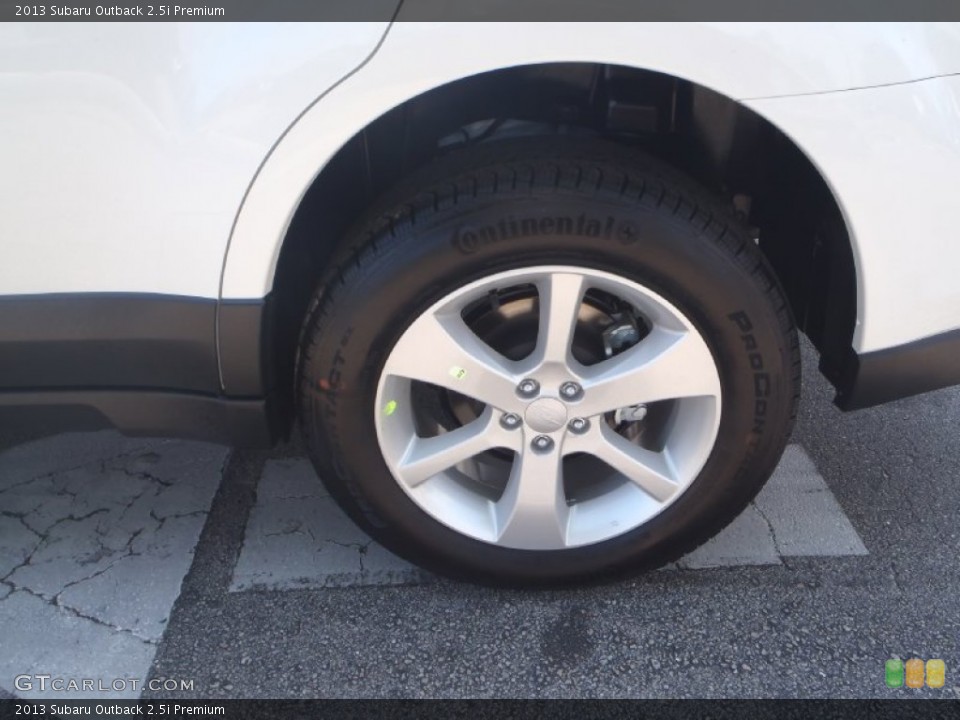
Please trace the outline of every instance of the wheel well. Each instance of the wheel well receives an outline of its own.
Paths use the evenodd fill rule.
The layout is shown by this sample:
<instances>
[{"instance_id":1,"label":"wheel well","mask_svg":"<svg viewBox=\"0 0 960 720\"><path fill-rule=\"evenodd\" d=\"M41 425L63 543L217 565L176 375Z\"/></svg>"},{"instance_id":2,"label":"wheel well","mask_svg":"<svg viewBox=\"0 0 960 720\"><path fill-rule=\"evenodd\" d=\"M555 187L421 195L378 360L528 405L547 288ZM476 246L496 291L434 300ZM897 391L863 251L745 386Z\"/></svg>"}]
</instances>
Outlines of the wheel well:
<instances>
[{"instance_id":1,"label":"wheel well","mask_svg":"<svg viewBox=\"0 0 960 720\"><path fill-rule=\"evenodd\" d=\"M273 387L280 389L281 401L292 397L294 363L299 330L311 296L349 230L383 192L413 170L437 156L465 145L521 135L593 134L623 144L641 147L691 176L728 202L753 232L784 287L798 325L820 350L823 373L836 382L851 345L856 314L856 276L850 240L837 203L819 172L789 138L749 108L698 84L652 71L595 63L553 63L509 68L469 77L431 90L392 109L353 136L318 174L302 199L291 222L279 258L273 286Z\"/></svg>"}]
</instances>

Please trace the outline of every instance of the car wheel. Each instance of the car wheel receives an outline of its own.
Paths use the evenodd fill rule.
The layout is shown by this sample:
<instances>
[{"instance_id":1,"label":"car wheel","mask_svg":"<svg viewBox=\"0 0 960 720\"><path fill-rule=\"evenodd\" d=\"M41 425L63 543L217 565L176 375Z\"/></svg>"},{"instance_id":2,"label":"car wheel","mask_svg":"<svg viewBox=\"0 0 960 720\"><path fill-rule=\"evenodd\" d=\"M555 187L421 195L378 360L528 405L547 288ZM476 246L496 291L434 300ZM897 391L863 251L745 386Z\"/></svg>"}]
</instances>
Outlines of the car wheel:
<instances>
[{"instance_id":1,"label":"car wheel","mask_svg":"<svg viewBox=\"0 0 960 720\"><path fill-rule=\"evenodd\" d=\"M566 139L494 143L453 153L405 181L358 227L332 272L322 283L304 325L298 367L298 410L306 445L320 476L347 513L387 549L439 573L479 582L533 585L566 583L656 567L676 559L711 537L741 512L771 473L787 442L799 395L799 358L795 327L781 288L758 248L728 211L705 190L643 154L604 142Z\"/></svg>"}]
</instances>

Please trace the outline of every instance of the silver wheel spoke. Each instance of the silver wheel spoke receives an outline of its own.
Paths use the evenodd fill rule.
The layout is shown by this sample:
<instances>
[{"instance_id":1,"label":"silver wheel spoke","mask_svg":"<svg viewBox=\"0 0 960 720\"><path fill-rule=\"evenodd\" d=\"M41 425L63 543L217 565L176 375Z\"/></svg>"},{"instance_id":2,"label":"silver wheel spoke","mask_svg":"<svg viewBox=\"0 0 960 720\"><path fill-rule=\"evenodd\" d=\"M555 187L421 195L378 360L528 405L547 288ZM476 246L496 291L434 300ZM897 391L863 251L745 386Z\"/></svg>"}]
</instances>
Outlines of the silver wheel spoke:
<instances>
[{"instance_id":1,"label":"silver wheel spoke","mask_svg":"<svg viewBox=\"0 0 960 720\"><path fill-rule=\"evenodd\" d=\"M555 450L539 454L527 448L516 457L503 495L495 506L496 530L497 541L501 544L524 549L553 549L565 547L569 514L563 491L562 456Z\"/></svg>"},{"instance_id":2,"label":"silver wheel spoke","mask_svg":"<svg viewBox=\"0 0 960 720\"><path fill-rule=\"evenodd\" d=\"M567 364L571 354L574 331L585 290L585 279L582 275L570 273L555 273L546 276L537 283L539 298L539 324L537 346L534 355L538 363L549 362Z\"/></svg>"},{"instance_id":3,"label":"silver wheel spoke","mask_svg":"<svg viewBox=\"0 0 960 720\"><path fill-rule=\"evenodd\" d=\"M394 348L384 371L388 374L429 383L449 389L501 409L516 405L515 378L509 367L509 361L480 340L465 324L458 314L438 313L425 313L411 325Z\"/></svg>"},{"instance_id":4,"label":"silver wheel spoke","mask_svg":"<svg viewBox=\"0 0 960 720\"><path fill-rule=\"evenodd\" d=\"M408 487L415 487L444 471L487 450L497 447L511 445L511 438L494 420L494 412L489 408L475 420L452 431L430 438L413 437L399 466L399 473Z\"/></svg>"},{"instance_id":5,"label":"silver wheel spoke","mask_svg":"<svg viewBox=\"0 0 960 720\"><path fill-rule=\"evenodd\" d=\"M620 473L658 502L663 503L670 499L680 488L665 455L651 451L634 444L603 423L595 433L588 451Z\"/></svg>"},{"instance_id":6,"label":"silver wheel spoke","mask_svg":"<svg viewBox=\"0 0 960 720\"><path fill-rule=\"evenodd\" d=\"M677 332L657 327L637 345L610 359L583 369L584 400L577 408L577 412L584 415L596 415L637 403L648 403L662 400L706 396L719 396L720 388L712 355L702 338L693 332Z\"/></svg>"}]
</instances>

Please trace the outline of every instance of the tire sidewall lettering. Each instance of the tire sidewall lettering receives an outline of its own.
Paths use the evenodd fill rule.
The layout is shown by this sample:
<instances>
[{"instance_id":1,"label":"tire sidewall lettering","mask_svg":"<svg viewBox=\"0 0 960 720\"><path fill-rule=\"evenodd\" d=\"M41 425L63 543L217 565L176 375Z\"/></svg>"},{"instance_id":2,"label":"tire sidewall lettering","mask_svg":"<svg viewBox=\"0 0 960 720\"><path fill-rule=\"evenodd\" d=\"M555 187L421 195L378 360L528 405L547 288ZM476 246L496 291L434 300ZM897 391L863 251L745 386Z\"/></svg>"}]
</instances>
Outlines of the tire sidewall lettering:
<instances>
[{"instance_id":1,"label":"tire sidewall lettering","mask_svg":"<svg viewBox=\"0 0 960 720\"><path fill-rule=\"evenodd\" d=\"M534 216L507 216L480 224L467 224L458 228L451 239L452 246L462 255L472 255L488 247L521 238L547 238L561 240L566 237L595 239L627 246L638 242L641 235L640 227L634 219L594 213L582 212L574 214L553 214Z\"/></svg>"},{"instance_id":2,"label":"tire sidewall lettering","mask_svg":"<svg viewBox=\"0 0 960 720\"><path fill-rule=\"evenodd\" d=\"M735 324L740 333L740 338L752 376L752 386L754 398L754 405L753 422L751 432L755 435L761 435L765 428L768 411L768 399L771 394L771 379L762 354L759 350L760 344L756 339L754 324L747 312L743 310L739 310L727 315L728 319Z\"/></svg>"}]
</instances>

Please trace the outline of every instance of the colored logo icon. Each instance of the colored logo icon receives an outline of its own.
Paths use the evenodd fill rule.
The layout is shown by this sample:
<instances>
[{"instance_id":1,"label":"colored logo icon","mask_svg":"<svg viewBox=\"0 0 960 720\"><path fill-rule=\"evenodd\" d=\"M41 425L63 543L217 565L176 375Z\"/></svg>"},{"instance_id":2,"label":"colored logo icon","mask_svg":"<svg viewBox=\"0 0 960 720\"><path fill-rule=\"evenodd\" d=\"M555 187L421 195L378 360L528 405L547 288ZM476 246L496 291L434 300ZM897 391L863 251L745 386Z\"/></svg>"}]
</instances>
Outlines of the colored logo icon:
<instances>
[{"instance_id":1,"label":"colored logo icon","mask_svg":"<svg viewBox=\"0 0 960 720\"><path fill-rule=\"evenodd\" d=\"M935 688L940 688L944 687L946 670L944 661L940 659L932 659L927 661L926 666L926 680L928 687Z\"/></svg>"},{"instance_id":2,"label":"colored logo icon","mask_svg":"<svg viewBox=\"0 0 960 720\"><path fill-rule=\"evenodd\" d=\"M918 658L912 658L904 662L898 658L891 658L885 662L885 685L890 688L899 688L905 686L909 688L922 688L926 678L926 685L931 688L942 688L945 684L946 669L943 659L932 659L925 662Z\"/></svg>"},{"instance_id":3,"label":"colored logo icon","mask_svg":"<svg viewBox=\"0 0 960 720\"><path fill-rule=\"evenodd\" d=\"M903 686L904 682L904 666L903 661L898 658L886 660L885 667L885 684L891 688L898 688Z\"/></svg>"},{"instance_id":4,"label":"colored logo icon","mask_svg":"<svg viewBox=\"0 0 960 720\"><path fill-rule=\"evenodd\" d=\"M905 683L908 688L921 688L924 684L924 664L922 660L918 658L911 658L905 664Z\"/></svg>"}]
</instances>

